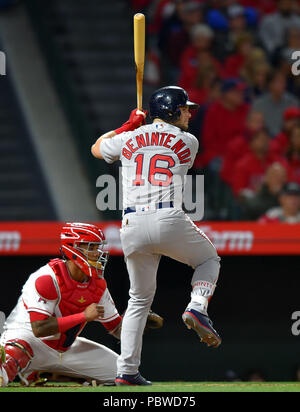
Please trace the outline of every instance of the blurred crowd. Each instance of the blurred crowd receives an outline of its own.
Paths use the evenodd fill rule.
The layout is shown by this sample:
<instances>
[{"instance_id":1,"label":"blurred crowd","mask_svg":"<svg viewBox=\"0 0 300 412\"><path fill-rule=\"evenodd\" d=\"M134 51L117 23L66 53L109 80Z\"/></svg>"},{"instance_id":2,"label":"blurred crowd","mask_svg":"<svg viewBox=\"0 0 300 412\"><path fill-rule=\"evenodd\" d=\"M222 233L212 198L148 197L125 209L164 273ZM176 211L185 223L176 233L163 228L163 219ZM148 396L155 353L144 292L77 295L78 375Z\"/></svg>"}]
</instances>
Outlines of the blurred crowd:
<instances>
[{"instance_id":1,"label":"blurred crowd","mask_svg":"<svg viewBox=\"0 0 300 412\"><path fill-rule=\"evenodd\" d=\"M144 12L147 20L147 56L144 81L158 87L173 84L181 86L188 92L190 100L197 102L201 107L193 114L190 130L199 140L199 150L192 172L196 174L203 173L205 177L206 206L204 218L218 220L257 220L261 222L300 222L300 0L130 0L133 12Z\"/></svg>"}]
</instances>

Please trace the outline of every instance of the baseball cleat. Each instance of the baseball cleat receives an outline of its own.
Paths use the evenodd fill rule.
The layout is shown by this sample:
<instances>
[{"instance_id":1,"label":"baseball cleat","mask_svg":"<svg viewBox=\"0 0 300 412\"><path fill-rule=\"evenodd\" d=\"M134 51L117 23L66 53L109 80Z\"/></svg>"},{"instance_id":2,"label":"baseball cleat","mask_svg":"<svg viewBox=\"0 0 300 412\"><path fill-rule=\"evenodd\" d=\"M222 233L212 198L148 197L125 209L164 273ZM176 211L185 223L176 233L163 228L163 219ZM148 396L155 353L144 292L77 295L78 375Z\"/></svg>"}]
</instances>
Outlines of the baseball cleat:
<instances>
[{"instance_id":1,"label":"baseball cleat","mask_svg":"<svg viewBox=\"0 0 300 412\"><path fill-rule=\"evenodd\" d=\"M133 386L140 385L138 386L152 385L152 382L148 381L141 376L139 372L137 374L133 375L126 374L120 375L117 376L115 380L116 385L118 386L122 386L129 385Z\"/></svg>"},{"instance_id":2,"label":"baseball cleat","mask_svg":"<svg viewBox=\"0 0 300 412\"><path fill-rule=\"evenodd\" d=\"M216 348L221 344L221 338L213 327L212 323L209 317L193 309L188 309L183 313L182 317L184 322L189 329L193 329L197 333L200 338L201 342L205 343L209 346Z\"/></svg>"}]
</instances>

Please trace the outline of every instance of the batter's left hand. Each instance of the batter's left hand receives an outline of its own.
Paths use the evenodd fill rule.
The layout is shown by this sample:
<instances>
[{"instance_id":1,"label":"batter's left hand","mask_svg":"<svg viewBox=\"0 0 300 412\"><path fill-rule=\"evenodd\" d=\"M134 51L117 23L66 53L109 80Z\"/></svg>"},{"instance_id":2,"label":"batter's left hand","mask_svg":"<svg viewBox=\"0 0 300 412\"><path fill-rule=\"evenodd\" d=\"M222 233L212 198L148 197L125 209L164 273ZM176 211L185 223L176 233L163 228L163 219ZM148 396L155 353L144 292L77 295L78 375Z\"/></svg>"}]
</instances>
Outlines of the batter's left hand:
<instances>
[{"instance_id":1,"label":"batter's left hand","mask_svg":"<svg viewBox=\"0 0 300 412\"><path fill-rule=\"evenodd\" d=\"M131 112L130 116L129 121L134 128L133 130L136 128L140 127L141 125L145 125L146 123L145 118L146 120L147 111L136 109L135 109Z\"/></svg>"}]
</instances>

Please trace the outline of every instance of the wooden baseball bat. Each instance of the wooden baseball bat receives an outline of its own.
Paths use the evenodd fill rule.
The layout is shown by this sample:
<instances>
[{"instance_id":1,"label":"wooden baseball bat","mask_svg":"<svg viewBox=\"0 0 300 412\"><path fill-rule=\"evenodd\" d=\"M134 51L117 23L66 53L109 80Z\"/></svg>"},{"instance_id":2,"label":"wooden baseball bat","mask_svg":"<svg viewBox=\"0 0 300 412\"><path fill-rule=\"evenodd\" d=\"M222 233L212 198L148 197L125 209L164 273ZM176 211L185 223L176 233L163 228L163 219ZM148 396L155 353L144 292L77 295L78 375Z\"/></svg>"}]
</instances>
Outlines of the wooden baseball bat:
<instances>
[{"instance_id":1,"label":"wooden baseball bat","mask_svg":"<svg viewBox=\"0 0 300 412\"><path fill-rule=\"evenodd\" d=\"M145 17L143 13L138 13L134 15L134 56L136 68L136 74L137 96L137 109L142 110L143 85L144 66L145 56Z\"/></svg>"}]
</instances>

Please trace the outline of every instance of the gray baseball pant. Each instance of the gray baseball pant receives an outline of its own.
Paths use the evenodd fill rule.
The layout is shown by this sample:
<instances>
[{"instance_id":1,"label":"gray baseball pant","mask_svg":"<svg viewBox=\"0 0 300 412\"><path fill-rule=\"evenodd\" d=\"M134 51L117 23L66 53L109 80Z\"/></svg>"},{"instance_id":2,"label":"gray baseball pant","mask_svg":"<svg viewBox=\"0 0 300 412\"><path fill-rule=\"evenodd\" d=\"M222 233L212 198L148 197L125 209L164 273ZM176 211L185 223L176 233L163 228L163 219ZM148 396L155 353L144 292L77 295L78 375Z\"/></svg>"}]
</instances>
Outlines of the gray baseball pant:
<instances>
[{"instance_id":1,"label":"gray baseball pant","mask_svg":"<svg viewBox=\"0 0 300 412\"><path fill-rule=\"evenodd\" d=\"M138 372L141 357L143 333L147 318L156 290L156 276L161 256L164 255L186 264L195 269L191 282L192 286L196 286L195 301L198 297L208 299L212 296L218 278L220 266L220 259L214 246L204 233L197 227L181 209L166 208L155 210L134 212L124 215L120 235L130 281L129 300L127 309L123 319L121 335L121 353L117 361L118 374L134 374Z\"/></svg>"}]
</instances>

